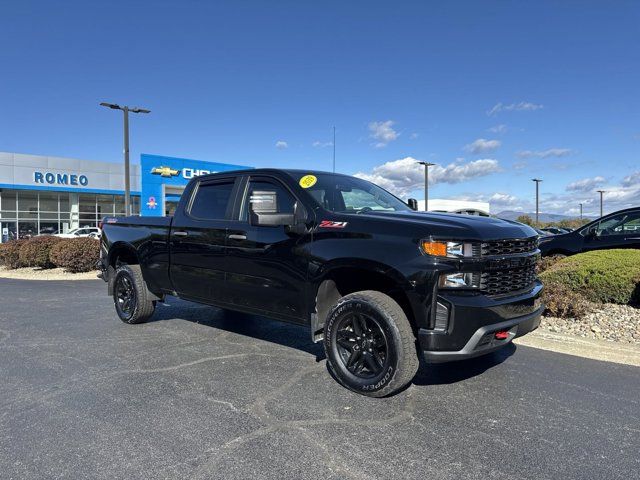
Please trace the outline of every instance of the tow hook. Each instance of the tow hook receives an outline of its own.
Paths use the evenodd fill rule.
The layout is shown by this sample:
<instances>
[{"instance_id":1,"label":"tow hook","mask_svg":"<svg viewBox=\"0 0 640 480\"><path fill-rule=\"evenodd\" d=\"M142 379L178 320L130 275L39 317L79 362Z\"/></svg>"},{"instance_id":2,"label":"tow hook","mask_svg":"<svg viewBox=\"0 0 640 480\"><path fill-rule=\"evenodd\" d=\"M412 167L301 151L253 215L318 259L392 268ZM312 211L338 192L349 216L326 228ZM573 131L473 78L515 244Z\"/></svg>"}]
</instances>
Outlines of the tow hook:
<instances>
[{"instance_id":1,"label":"tow hook","mask_svg":"<svg viewBox=\"0 0 640 480\"><path fill-rule=\"evenodd\" d=\"M495 332L494 337L497 340L505 340L507 339L509 335L509 331L507 330L500 330Z\"/></svg>"}]
</instances>

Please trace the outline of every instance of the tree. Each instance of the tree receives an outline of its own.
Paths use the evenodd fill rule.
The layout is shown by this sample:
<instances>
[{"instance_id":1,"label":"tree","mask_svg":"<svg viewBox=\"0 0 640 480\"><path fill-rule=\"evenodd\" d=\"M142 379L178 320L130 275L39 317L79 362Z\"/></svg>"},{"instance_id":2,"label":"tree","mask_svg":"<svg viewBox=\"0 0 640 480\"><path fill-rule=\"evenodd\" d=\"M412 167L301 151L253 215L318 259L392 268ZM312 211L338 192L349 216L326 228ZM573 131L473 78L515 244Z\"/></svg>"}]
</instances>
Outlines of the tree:
<instances>
[{"instance_id":1,"label":"tree","mask_svg":"<svg viewBox=\"0 0 640 480\"><path fill-rule=\"evenodd\" d=\"M516 218L516 221L527 225L532 226L534 225L534 221L533 220L530 216L525 214L526 215L521 215Z\"/></svg>"}]
</instances>

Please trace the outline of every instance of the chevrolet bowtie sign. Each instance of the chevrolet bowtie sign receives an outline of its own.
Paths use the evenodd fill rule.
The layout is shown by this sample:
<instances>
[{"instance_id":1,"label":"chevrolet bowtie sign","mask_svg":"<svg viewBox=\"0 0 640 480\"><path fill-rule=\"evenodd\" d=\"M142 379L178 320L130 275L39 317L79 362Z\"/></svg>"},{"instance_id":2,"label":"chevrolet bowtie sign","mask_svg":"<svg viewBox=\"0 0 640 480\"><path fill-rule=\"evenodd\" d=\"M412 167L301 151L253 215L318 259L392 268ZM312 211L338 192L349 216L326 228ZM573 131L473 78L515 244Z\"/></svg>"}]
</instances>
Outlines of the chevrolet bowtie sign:
<instances>
[{"instance_id":1,"label":"chevrolet bowtie sign","mask_svg":"<svg viewBox=\"0 0 640 480\"><path fill-rule=\"evenodd\" d=\"M215 172L209 170L188 168L183 168L182 171L166 166L162 166L160 167L155 167L151 169L151 173L162 177L169 178L180 175L184 178L188 180L196 176L204 175Z\"/></svg>"},{"instance_id":2,"label":"chevrolet bowtie sign","mask_svg":"<svg viewBox=\"0 0 640 480\"><path fill-rule=\"evenodd\" d=\"M176 176L180 173L179 170L176 170L169 167L163 166L159 167L154 167L151 171L152 174L161 175L159 176L166 177L171 177Z\"/></svg>"}]
</instances>

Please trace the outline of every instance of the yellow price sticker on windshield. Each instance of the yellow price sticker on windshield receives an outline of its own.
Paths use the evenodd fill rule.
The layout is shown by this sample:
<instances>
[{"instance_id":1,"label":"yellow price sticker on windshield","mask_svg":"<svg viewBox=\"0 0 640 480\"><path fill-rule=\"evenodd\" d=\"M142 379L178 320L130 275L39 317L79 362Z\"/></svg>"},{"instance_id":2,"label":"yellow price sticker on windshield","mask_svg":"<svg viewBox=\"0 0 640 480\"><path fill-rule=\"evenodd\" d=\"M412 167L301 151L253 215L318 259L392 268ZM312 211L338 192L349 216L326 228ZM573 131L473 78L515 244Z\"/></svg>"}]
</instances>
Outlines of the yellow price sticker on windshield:
<instances>
[{"instance_id":1,"label":"yellow price sticker on windshield","mask_svg":"<svg viewBox=\"0 0 640 480\"><path fill-rule=\"evenodd\" d=\"M305 175L300 179L299 184L302 188L309 188L316 184L317 180L317 177L313 175Z\"/></svg>"}]
</instances>

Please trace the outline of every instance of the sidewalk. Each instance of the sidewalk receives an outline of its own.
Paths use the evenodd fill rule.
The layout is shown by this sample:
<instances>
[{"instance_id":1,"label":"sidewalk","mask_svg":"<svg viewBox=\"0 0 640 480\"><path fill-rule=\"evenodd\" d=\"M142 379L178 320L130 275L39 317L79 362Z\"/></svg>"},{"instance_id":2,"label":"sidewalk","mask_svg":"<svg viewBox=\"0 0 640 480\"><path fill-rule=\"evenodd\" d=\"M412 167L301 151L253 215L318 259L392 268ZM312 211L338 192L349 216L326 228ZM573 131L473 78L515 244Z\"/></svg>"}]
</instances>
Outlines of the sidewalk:
<instances>
[{"instance_id":1,"label":"sidewalk","mask_svg":"<svg viewBox=\"0 0 640 480\"><path fill-rule=\"evenodd\" d=\"M640 345L591 339L539 330L537 330L515 340L515 344L561 353L598 360L629 365L640 366Z\"/></svg>"}]
</instances>

